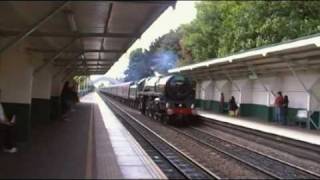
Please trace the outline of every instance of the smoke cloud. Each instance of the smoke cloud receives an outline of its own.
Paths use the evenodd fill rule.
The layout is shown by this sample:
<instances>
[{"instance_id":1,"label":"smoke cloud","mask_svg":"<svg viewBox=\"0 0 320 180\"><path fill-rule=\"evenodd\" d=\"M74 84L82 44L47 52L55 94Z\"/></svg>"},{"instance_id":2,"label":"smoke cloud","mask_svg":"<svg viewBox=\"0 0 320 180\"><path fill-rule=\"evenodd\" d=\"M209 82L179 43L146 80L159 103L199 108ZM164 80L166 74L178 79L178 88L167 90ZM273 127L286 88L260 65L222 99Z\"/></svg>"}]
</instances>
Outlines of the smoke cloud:
<instances>
[{"instance_id":1,"label":"smoke cloud","mask_svg":"<svg viewBox=\"0 0 320 180\"><path fill-rule=\"evenodd\" d=\"M176 67L178 58L177 54L172 51L168 50L161 50L159 51L154 52L142 51L137 51L137 53L132 55L130 58L130 63L128 68L125 72L126 76L124 80L127 82L130 81L136 81L148 76L152 76L153 75L158 76L162 74L167 74L168 70Z\"/></svg>"},{"instance_id":2,"label":"smoke cloud","mask_svg":"<svg viewBox=\"0 0 320 180\"><path fill-rule=\"evenodd\" d=\"M151 55L150 60L152 65L151 68L153 71L162 74L166 74L170 68L175 68L177 64L178 56L172 51L160 51Z\"/></svg>"}]
</instances>

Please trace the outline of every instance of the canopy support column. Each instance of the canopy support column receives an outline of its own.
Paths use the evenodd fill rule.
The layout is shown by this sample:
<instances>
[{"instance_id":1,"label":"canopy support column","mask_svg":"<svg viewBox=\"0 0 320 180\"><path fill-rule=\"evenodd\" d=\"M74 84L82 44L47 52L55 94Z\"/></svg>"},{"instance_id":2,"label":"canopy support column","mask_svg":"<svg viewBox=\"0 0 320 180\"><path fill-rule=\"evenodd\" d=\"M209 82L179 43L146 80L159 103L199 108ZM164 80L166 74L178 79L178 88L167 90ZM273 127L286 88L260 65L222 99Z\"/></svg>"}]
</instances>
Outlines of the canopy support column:
<instances>
[{"instance_id":1,"label":"canopy support column","mask_svg":"<svg viewBox=\"0 0 320 180\"><path fill-rule=\"evenodd\" d=\"M229 74L225 71L222 72L226 75L226 76L230 83L231 83L239 92L240 90L239 86L235 83L233 79L230 75L231 74Z\"/></svg>"},{"instance_id":2,"label":"canopy support column","mask_svg":"<svg viewBox=\"0 0 320 180\"><path fill-rule=\"evenodd\" d=\"M222 89L217 86L216 85L215 83L214 88L215 88L219 91L222 92ZM216 83L216 79L213 78L209 76L210 77L208 77L211 81Z\"/></svg>"},{"instance_id":3,"label":"canopy support column","mask_svg":"<svg viewBox=\"0 0 320 180\"><path fill-rule=\"evenodd\" d=\"M282 56L278 58L282 59L285 63L286 62L288 68L293 75L302 86L304 90L308 95L308 101L307 110L308 114L307 123L307 128L310 129L310 124L312 124L317 128L315 129L320 129L320 125L315 123L311 117L312 113L313 115L313 110L311 110L311 97L314 97L317 103L317 105L315 109L318 109L320 106L320 98L309 89L307 87L305 84L298 75L294 68L293 69L291 60L285 57Z\"/></svg>"},{"instance_id":4,"label":"canopy support column","mask_svg":"<svg viewBox=\"0 0 320 180\"><path fill-rule=\"evenodd\" d=\"M241 90L237 83L235 83L233 79L229 73L228 73L224 70L223 69L223 74L225 74L227 78L232 85L233 86L236 88L239 93L239 105L241 105L241 103L242 95Z\"/></svg>"},{"instance_id":5,"label":"canopy support column","mask_svg":"<svg viewBox=\"0 0 320 180\"><path fill-rule=\"evenodd\" d=\"M270 92L274 97L275 95L272 90L269 90L266 86L264 82L262 81L261 77L259 77L254 68L253 65L247 63L246 65L248 66L248 70L253 74L257 76L256 77L260 84L262 85L266 92L268 92L268 96L267 94L268 98L267 96L268 101L267 104L269 108L270 105Z\"/></svg>"}]
</instances>

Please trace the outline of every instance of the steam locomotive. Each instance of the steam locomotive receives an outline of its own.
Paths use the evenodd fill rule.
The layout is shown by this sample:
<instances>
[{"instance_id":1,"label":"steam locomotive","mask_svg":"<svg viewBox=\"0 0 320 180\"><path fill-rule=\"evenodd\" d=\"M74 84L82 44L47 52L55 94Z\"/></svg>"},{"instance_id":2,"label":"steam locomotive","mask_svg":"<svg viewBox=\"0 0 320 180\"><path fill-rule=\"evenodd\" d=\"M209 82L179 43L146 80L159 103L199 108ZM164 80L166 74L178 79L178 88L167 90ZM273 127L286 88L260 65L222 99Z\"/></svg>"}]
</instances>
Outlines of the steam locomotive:
<instances>
[{"instance_id":1,"label":"steam locomotive","mask_svg":"<svg viewBox=\"0 0 320 180\"><path fill-rule=\"evenodd\" d=\"M172 75L147 77L136 82L130 82L113 85L100 89L100 92L112 97L133 107L138 107L141 113L146 115L154 119L157 119L164 123L183 122L190 122L195 119L195 115L196 113L194 103L195 95L192 83L190 79L182 75L178 74Z\"/></svg>"}]
</instances>

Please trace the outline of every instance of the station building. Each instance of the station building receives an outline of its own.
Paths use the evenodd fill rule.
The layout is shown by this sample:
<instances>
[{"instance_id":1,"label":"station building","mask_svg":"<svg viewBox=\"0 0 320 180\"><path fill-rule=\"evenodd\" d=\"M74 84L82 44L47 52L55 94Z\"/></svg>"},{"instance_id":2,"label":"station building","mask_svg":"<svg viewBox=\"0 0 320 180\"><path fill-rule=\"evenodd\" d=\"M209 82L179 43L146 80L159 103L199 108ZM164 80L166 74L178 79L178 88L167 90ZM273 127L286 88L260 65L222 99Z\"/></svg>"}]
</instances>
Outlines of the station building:
<instances>
[{"instance_id":1,"label":"station building","mask_svg":"<svg viewBox=\"0 0 320 180\"><path fill-rule=\"evenodd\" d=\"M257 48L220 58L211 59L206 61L169 70L169 73L181 73L191 77L196 81L196 106L201 109L215 112L219 112L220 100L220 94L224 92L225 100L225 109L231 96L235 97L236 101L240 108L240 116L247 117L251 117L257 120L266 121L273 121L274 113L273 106L278 90L289 97L289 106L288 119L292 124L296 120L299 113L304 112L308 127L314 129L319 129L320 125L319 115L320 99L320 34L315 34L310 36L300 38L280 43Z\"/></svg>"}]
</instances>

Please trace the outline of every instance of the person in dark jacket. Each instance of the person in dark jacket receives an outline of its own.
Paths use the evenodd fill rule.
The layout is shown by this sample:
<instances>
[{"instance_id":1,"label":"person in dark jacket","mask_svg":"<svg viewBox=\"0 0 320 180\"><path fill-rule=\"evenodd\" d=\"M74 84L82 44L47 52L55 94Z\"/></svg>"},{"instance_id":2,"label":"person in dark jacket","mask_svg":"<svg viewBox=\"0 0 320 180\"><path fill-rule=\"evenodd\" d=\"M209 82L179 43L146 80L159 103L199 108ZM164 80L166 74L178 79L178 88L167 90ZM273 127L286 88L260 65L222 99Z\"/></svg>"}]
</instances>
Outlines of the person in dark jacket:
<instances>
[{"instance_id":1,"label":"person in dark jacket","mask_svg":"<svg viewBox=\"0 0 320 180\"><path fill-rule=\"evenodd\" d=\"M72 97L72 91L70 87L69 88L69 83L70 82L66 81L63 87L61 95L61 102L62 116L63 120L67 120L66 115L66 114L69 110L71 105Z\"/></svg>"},{"instance_id":2,"label":"person in dark jacket","mask_svg":"<svg viewBox=\"0 0 320 180\"><path fill-rule=\"evenodd\" d=\"M233 114L230 115L237 116L238 116L238 107L235 100L234 96L232 96L229 102L229 112Z\"/></svg>"},{"instance_id":3,"label":"person in dark jacket","mask_svg":"<svg viewBox=\"0 0 320 180\"><path fill-rule=\"evenodd\" d=\"M224 101L225 103L224 97L224 93L221 93L220 98L220 112L223 113L224 109Z\"/></svg>"},{"instance_id":4,"label":"person in dark jacket","mask_svg":"<svg viewBox=\"0 0 320 180\"><path fill-rule=\"evenodd\" d=\"M288 106L289 102L288 97L287 95L284 96L283 105L283 125L287 125L287 121L288 111Z\"/></svg>"},{"instance_id":5,"label":"person in dark jacket","mask_svg":"<svg viewBox=\"0 0 320 180\"><path fill-rule=\"evenodd\" d=\"M276 116L274 117L276 118L275 121L275 122L282 123L283 121L283 103L284 99L283 98L282 93L283 92L279 91L274 103L275 111Z\"/></svg>"},{"instance_id":6,"label":"person in dark jacket","mask_svg":"<svg viewBox=\"0 0 320 180\"><path fill-rule=\"evenodd\" d=\"M79 102L78 91L77 93L78 84L76 84L75 81L72 87L72 92L74 105L75 104Z\"/></svg>"}]
</instances>

